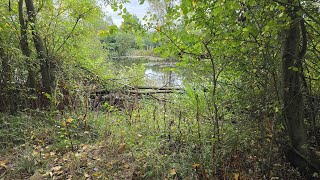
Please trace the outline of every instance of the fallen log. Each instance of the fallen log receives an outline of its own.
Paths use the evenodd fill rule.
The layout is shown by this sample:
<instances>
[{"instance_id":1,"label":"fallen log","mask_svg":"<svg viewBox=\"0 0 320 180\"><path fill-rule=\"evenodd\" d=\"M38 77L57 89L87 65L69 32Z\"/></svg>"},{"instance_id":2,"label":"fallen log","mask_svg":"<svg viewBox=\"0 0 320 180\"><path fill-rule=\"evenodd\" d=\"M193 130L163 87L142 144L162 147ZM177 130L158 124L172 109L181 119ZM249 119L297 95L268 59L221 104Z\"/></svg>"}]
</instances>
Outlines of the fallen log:
<instances>
[{"instance_id":1,"label":"fallen log","mask_svg":"<svg viewBox=\"0 0 320 180\"><path fill-rule=\"evenodd\" d=\"M168 93L178 93L176 92L180 93L183 93L183 91L169 90L163 90L147 91L131 90L126 90L128 91L124 91L131 94L147 95L153 94Z\"/></svg>"},{"instance_id":2,"label":"fallen log","mask_svg":"<svg viewBox=\"0 0 320 180\"><path fill-rule=\"evenodd\" d=\"M175 87L161 87L147 86L137 86L130 88L133 89L146 89L161 90L183 90L183 88Z\"/></svg>"}]
</instances>

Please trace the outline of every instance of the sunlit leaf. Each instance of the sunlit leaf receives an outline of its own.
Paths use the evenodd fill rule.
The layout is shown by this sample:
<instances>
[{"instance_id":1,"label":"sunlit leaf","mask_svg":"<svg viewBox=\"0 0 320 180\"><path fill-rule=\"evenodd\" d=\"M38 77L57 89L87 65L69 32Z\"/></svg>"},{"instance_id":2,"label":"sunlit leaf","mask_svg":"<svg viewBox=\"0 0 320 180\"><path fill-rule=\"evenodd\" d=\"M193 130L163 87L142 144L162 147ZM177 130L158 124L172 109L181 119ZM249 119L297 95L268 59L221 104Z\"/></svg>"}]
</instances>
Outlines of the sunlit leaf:
<instances>
[{"instance_id":1,"label":"sunlit leaf","mask_svg":"<svg viewBox=\"0 0 320 180\"><path fill-rule=\"evenodd\" d=\"M0 160L0 167L2 167L6 169L9 167L7 166L9 161L7 160Z\"/></svg>"},{"instance_id":2,"label":"sunlit leaf","mask_svg":"<svg viewBox=\"0 0 320 180\"><path fill-rule=\"evenodd\" d=\"M169 172L170 176L171 174L172 176L177 174L177 173L176 169L171 169Z\"/></svg>"},{"instance_id":3,"label":"sunlit leaf","mask_svg":"<svg viewBox=\"0 0 320 180\"><path fill-rule=\"evenodd\" d=\"M234 180L240 180L240 173L235 173L234 176Z\"/></svg>"}]
</instances>

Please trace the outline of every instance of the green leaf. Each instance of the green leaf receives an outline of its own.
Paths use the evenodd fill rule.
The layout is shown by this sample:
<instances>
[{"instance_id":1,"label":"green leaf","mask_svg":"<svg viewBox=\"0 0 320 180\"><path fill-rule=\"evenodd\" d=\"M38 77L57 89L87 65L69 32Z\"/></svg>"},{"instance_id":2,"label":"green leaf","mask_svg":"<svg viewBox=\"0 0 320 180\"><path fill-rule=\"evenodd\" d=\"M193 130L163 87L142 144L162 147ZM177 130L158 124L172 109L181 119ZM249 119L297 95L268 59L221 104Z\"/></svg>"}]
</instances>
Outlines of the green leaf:
<instances>
[{"instance_id":1,"label":"green leaf","mask_svg":"<svg viewBox=\"0 0 320 180\"><path fill-rule=\"evenodd\" d=\"M299 71L299 68L297 67L292 66L287 69L297 72Z\"/></svg>"},{"instance_id":2,"label":"green leaf","mask_svg":"<svg viewBox=\"0 0 320 180\"><path fill-rule=\"evenodd\" d=\"M139 4L141 5L144 4L145 0L139 0Z\"/></svg>"},{"instance_id":3,"label":"green leaf","mask_svg":"<svg viewBox=\"0 0 320 180\"><path fill-rule=\"evenodd\" d=\"M283 12L278 15L280 18L284 15L284 14Z\"/></svg>"}]
</instances>

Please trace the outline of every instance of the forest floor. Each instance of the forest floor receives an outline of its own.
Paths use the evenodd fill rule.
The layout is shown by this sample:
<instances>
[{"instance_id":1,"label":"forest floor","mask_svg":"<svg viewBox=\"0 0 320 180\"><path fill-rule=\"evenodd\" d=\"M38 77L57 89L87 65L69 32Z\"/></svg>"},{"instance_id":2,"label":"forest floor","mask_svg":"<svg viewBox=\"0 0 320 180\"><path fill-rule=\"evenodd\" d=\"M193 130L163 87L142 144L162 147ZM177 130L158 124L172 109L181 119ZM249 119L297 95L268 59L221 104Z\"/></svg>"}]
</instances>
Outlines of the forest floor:
<instances>
[{"instance_id":1,"label":"forest floor","mask_svg":"<svg viewBox=\"0 0 320 180\"><path fill-rule=\"evenodd\" d=\"M198 147L187 142L182 143L177 140L169 142L163 134L154 133L151 128L147 128L145 124L124 125L123 121L104 122L110 116L103 113L99 115L93 114L88 117L94 119L90 125L90 129L83 130L83 124L71 118L53 122L47 115L28 116L24 114L19 116L12 116L2 115L1 120L2 128L0 132L1 147L0 156L0 179L99 179L225 179L304 179L286 160L278 145L274 145L274 150L272 154L267 154L263 144L257 139L249 153L240 149L228 153L227 149L220 151L227 155L220 154L223 158L214 178L210 166L203 160L211 163L210 156L198 158L197 152L193 151ZM264 167L267 163L271 167Z\"/></svg>"}]
</instances>

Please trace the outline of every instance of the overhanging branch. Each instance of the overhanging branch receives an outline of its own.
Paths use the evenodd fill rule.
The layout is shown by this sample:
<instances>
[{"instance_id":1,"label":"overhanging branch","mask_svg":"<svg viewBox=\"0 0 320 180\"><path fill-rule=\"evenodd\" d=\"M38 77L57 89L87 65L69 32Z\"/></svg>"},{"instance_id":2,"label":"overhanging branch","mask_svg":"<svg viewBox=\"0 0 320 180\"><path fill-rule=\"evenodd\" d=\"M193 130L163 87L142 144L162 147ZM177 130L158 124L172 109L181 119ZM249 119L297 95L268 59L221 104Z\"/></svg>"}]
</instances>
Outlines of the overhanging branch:
<instances>
[{"instance_id":1,"label":"overhanging branch","mask_svg":"<svg viewBox=\"0 0 320 180\"><path fill-rule=\"evenodd\" d=\"M81 18L80 14L77 18L75 23L71 31L70 32L59 47L57 48L56 52L58 52L65 44L71 36L73 33L75 29Z\"/></svg>"},{"instance_id":2,"label":"overhanging branch","mask_svg":"<svg viewBox=\"0 0 320 180\"><path fill-rule=\"evenodd\" d=\"M81 14L79 14L73 27L69 34L67 36L62 43L57 49L56 52L58 52L66 43L69 39L73 33L78 24L80 20L85 14L93 9L94 8L89 8L87 11Z\"/></svg>"}]
</instances>

